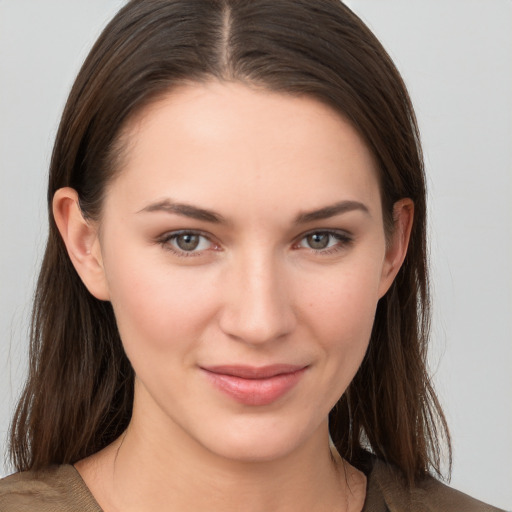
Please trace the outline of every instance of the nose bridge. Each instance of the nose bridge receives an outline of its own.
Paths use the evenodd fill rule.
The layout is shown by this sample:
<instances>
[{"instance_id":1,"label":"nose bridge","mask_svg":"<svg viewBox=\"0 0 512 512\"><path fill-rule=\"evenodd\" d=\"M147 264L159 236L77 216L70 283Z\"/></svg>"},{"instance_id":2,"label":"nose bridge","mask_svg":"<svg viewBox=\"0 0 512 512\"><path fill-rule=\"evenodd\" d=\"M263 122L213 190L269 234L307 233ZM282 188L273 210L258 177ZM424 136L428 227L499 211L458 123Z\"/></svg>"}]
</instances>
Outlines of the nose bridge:
<instances>
[{"instance_id":1,"label":"nose bridge","mask_svg":"<svg viewBox=\"0 0 512 512\"><path fill-rule=\"evenodd\" d=\"M274 340L291 332L295 324L295 317L289 291L286 282L286 274L283 267L283 263L271 249L258 247L260 248L246 251L237 256L230 269L231 274L227 280L229 289L221 318L221 327L225 333L247 343L259 344Z\"/></svg>"}]
</instances>

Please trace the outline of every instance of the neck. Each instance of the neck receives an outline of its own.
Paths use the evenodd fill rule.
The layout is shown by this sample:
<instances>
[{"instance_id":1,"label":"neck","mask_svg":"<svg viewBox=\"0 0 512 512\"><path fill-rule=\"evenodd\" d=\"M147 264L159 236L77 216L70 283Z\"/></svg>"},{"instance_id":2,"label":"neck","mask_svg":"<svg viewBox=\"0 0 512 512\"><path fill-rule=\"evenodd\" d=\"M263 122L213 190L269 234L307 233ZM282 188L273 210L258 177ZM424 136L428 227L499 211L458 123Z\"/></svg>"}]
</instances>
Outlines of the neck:
<instances>
[{"instance_id":1,"label":"neck","mask_svg":"<svg viewBox=\"0 0 512 512\"><path fill-rule=\"evenodd\" d=\"M105 512L158 510L163 511L190 510L266 512L270 510L277 512L288 510L312 512L322 510L343 511L349 510L349 504L360 503L364 500L365 485L364 476L339 458L333 457L329 447L327 421L323 422L311 437L290 453L268 460L232 460L211 452L193 439L178 426L149 421L134 410L132 421L124 435L106 449L78 464L77 468Z\"/></svg>"}]
</instances>

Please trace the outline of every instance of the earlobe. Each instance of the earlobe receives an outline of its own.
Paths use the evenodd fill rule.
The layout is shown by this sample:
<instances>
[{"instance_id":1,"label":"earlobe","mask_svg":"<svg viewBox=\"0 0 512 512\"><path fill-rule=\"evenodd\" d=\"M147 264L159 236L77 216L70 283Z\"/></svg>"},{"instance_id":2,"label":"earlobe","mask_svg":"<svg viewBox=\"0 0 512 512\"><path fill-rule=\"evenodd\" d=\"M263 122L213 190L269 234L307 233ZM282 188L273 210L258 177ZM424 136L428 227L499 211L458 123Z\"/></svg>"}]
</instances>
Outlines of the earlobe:
<instances>
[{"instance_id":1,"label":"earlobe","mask_svg":"<svg viewBox=\"0 0 512 512\"><path fill-rule=\"evenodd\" d=\"M84 284L92 295L101 300L109 300L109 293L104 271L97 226L83 217L79 204L77 192L73 188L65 187L60 189L54 194L53 203L53 212L54 218L72 263Z\"/></svg>"},{"instance_id":2,"label":"earlobe","mask_svg":"<svg viewBox=\"0 0 512 512\"><path fill-rule=\"evenodd\" d=\"M393 222L394 226L387 246L385 259L382 271L379 295L381 297L385 294L391 285L401 267L406 256L413 223L414 211L414 204L412 200L407 197L396 202L393 207Z\"/></svg>"}]
</instances>

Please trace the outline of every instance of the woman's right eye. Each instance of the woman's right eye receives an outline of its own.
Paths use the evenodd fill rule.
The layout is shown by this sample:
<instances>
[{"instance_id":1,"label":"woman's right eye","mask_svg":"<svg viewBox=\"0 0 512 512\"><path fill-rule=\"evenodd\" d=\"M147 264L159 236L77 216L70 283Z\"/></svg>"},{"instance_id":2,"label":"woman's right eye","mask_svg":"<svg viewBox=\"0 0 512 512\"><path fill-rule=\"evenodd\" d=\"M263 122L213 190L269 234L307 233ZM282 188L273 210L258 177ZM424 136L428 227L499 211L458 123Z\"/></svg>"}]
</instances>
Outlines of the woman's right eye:
<instances>
[{"instance_id":1,"label":"woman's right eye","mask_svg":"<svg viewBox=\"0 0 512 512\"><path fill-rule=\"evenodd\" d=\"M162 237L159 241L165 249L169 250L180 256L194 256L198 255L203 251L213 248L216 245L204 235L196 232L182 231L168 233Z\"/></svg>"}]
</instances>

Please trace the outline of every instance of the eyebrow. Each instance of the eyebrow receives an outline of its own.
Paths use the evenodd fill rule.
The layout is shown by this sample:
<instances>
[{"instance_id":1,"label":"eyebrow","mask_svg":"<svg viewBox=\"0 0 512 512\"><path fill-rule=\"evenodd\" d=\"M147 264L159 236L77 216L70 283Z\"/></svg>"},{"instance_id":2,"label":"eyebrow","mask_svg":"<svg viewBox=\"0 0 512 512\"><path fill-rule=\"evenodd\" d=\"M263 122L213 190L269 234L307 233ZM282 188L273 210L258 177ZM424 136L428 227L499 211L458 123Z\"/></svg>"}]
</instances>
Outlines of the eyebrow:
<instances>
[{"instance_id":1,"label":"eyebrow","mask_svg":"<svg viewBox=\"0 0 512 512\"><path fill-rule=\"evenodd\" d=\"M195 219L212 223L220 223L225 222L224 218L219 214L209 210L182 203L176 203L169 199L165 199L163 200L149 205L136 213L147 212L156 212L160 211L183 216Z\"/></svg>"},{"instance_id":2,"label":"eyebrow","mask_svg":"<svg viewBox=\"0 0 512 512\"><path fill-rule=\"evenodd\" d=\"M136 213L147 212L165 212L217 224L227 223L223 216L211 210L205 209L182 203L176 203L169 199L166 199L149 205ZM301 213L294 220L294 224L304 224L320 220L324 220L329 218L349 212L358 210L370 215L368 208L362 203L357 201L345 200L319 209Z\"/></svg>"},{"instance_id":3,"label":"eyebrow","mask_svg":"<svg viewBox=\"0 0 512 512\"><path fill-rule=\"evenodd\" d=\"M358 210L368 215L370 215L369 209L363 203L356 201L346 200L324 207L320 209L302 213L297 216L295 220L295 224L303 224L320 220L324 220L329 218L349 212Z\"/></svg>"}]
</instances>

